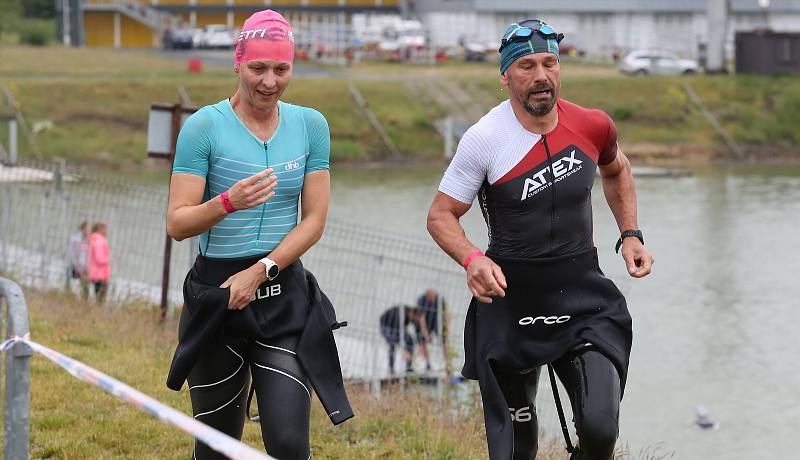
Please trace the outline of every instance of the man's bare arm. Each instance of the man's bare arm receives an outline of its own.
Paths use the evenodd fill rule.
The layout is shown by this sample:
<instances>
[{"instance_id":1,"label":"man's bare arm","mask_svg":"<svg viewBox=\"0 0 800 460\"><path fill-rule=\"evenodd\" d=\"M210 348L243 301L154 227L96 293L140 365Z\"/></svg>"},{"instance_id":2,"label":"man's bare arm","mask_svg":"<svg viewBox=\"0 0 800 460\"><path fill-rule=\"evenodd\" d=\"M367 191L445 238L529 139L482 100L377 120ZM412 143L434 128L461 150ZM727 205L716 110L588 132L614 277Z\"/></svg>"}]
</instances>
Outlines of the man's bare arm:
<instances>
[{"instance_id":1,"label":"man's bare arm","mask_svg":"<svg viewBox=\"0 0 800 460\"><path fill-rule=\"evenodd\" d=\"M469 254L480 250L468 240L463 228L458 220L470 209L471 205L463 203L441 192L437 192L428 214L427 221L427 228L436 243L452 258L461 265Z\"/></svg>"},{"instance_id":2,"label":"man's bare arm","mask_svg":"<svg viewBox=\"0 0 800 460\"><path fill-rule=\"evenodd\" d=\"M611 163L599 166L605 197L618 225L620 232L625 230L638 229L635 186L629 159L620 151Z\"/></svg>"},{"instance_id":3,"label":"man's bare arm","mask_svg":"<svg viewBox=\"0 0 800 460\"><path fill-rule=\"evenodd\" d=\"M635 185L629 160L620 150L612 162L608 164L599 166L605 197L614 216L620 231L638 229ZM630 237L623 240L622 249L622 256L625 261L630 275L637 278L643 277L651 273L654 258L637 238Z\"/></svg>"},{"instance_id":4,"label":"man's bare arm","mask_svg":"<svg viewBox=\"0 0 800 460\"><path fill-rule=\"evenodd\" d=\"M459 220L469 209L470 205L461 202L441 192L437 192L428 214L427 225L428 231L439 246L459 264L463 264L466 258L472 253L480 250L469 241ZM492 303L491 296L505 296L506 280L499 266L486 256L474 258L467 268L467 285L474 296L480 301L486 303Z\"/></svg>"}]
</instances>

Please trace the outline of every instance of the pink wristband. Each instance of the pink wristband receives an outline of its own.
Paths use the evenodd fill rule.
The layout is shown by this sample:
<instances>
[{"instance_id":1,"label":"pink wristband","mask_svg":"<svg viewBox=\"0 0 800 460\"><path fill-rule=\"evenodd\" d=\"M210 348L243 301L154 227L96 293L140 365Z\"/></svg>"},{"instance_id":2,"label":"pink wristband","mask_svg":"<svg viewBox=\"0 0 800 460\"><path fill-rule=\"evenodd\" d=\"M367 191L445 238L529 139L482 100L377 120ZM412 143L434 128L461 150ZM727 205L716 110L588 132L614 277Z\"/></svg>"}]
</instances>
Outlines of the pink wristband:
<instances>
[{"instance_id":1,"label":"pink wristband","mask_svg":"<svg viewBox=\"0 0 800 460\"><path fill-rule=\"evenodd\" d=\"M463 264L463 268L467 269L469 265L475 258L480 257L485 255L480 251L474 251L468 255Z\"/></svg>"},{"instance_id":2,"label":"pink wristband","mask_svg":"<svg viewBox=\"0 0 800 460\"><path fill-rule=\"evenodd\" d=\"M225 191L220 194L220 198L223 206L227 213L232 213L236 211L236 209L233 205L229 198L228 191Z\"/></svg>"}]
</instances>

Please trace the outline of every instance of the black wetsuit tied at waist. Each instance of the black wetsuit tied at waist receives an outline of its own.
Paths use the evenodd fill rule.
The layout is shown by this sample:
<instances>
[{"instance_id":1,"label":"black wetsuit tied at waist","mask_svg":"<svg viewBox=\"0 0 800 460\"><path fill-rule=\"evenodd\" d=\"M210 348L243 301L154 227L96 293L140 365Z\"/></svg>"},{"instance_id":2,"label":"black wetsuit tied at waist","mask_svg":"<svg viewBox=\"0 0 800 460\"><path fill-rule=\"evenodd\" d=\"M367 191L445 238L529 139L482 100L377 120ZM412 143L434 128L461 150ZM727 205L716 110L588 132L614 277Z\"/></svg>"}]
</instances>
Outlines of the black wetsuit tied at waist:
<instances>
[{"instance_id":1,"label":"black wetsuit tied at waist","mask_svg":"<svg viewBox=\"0 0 800 460\"><path fill-rule=\"evenodd\" d=\"M510 459L513 448L512 422L509 416L508 407L495 374L523 371L554 361L582 344L591 343L615 365L620 378L620 388L624 388L632 340L632 323L623 295L599 268L596 249L592 249L568 255L522 261L495 259L502 269L508 284L505 297L494 297L492 304L484 304L473 299L468 310L465 327L465 364L462 372L467 378L479 380L483 400L490 459Z\"/></svg>"},{"instance_id":2,"label":"black wetsuit tied at waist","mask_svg":"<svg viewBox=\"0 0 800 460\"><path fill-rule=\"evenodd\" d=\"M295 334L300 336L296 351L299 361L332 422L338 424L352 417L353 413L345 391L337 348L332 331L344 324L337 322L334 309L329 299L320 289L314 276L304 268L299 260L282 270L278 277L259 286L252 302L243 310L227 310L230 290L219 287L228 277L254 264L263 256L233 259L212 259L199 255L185 280L183 289L185 303L179 323L179 339L167 380L167 387L179 391L194 365L210 345L223 338L228 337L267 341Z\"/></svg>"}]
</instances>

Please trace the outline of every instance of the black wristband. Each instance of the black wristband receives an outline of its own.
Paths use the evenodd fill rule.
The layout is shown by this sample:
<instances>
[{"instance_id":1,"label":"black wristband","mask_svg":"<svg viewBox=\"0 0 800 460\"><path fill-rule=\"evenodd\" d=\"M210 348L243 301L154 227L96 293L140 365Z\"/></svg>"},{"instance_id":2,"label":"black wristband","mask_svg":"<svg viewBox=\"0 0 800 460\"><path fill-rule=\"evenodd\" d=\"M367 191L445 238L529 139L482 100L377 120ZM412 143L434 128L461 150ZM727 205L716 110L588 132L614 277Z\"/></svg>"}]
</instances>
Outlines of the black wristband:
<instances>
[{"instance_id":1,"label":"black wristband","mask_svg":"<svg viewBox=\"0 0 800 460\"><path fill-rule=\"evenodd\" d=\"M644 246L644 242L643 235L641 230L624 230L621 234L615 246L615 252L618 253L624 239L628 237L637 237Z\"/></svg>"}]
</instances>

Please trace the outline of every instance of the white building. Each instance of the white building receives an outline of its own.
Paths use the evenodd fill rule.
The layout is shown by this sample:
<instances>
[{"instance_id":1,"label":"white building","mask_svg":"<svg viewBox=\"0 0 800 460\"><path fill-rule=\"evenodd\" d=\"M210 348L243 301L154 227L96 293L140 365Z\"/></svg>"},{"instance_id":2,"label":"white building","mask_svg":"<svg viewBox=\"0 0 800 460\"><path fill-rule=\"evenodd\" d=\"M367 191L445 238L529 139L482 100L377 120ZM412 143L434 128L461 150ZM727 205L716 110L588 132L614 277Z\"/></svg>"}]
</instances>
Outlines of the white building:
<instances>
[{"instance_id":1,"label":"white building","mask_svg":"<svg viewBox=\"0 0 800 460\"><path fill-rule=\"evenodd\" d=\"M610 58L615 50L624 53L635 48L655 48L673 51L682 56L697 58L700 47L708 42L707 0L536 0L417 0L411 4L428 31L432 45L447 47L458 45L460 39L499 46L499 38L508 24L521 19L534 18L543 20L565 35L564 44L573 46L589 55ZM782 32L800 32L800 0L728 0L728 16L726 22L726 55L733 58L734 32L767 29Z\"/></svg>"}]
</instances>

